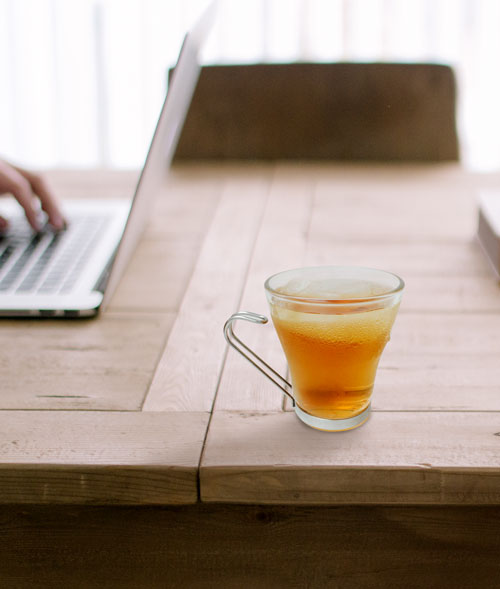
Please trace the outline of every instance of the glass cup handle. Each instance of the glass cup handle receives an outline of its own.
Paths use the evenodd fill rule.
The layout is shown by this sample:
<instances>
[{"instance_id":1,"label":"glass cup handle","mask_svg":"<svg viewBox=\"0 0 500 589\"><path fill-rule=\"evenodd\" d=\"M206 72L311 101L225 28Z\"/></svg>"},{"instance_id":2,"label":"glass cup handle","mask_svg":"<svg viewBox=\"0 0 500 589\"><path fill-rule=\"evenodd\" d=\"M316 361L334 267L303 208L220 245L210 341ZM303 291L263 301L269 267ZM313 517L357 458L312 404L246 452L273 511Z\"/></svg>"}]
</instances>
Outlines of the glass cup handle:
<instances>
[{"instance_id":1,"label":"glass cup handle","mask_svg":"<svg viewBox=\"0 0 500 589\"><path fill-rule=\"evenodd\" d=\"M286 380L239 339L235 334L233 328L233 323L238 320L245 320L254 323L261 324L265 324L269 321L265 316L250 312L243 311L234 314L227 320L224 326L224 336L228 343L269 379L285 393L292 401L295 406L295 401L293 396L288 390L292 388L290 383Z\"/></svg>"}]
</instances>

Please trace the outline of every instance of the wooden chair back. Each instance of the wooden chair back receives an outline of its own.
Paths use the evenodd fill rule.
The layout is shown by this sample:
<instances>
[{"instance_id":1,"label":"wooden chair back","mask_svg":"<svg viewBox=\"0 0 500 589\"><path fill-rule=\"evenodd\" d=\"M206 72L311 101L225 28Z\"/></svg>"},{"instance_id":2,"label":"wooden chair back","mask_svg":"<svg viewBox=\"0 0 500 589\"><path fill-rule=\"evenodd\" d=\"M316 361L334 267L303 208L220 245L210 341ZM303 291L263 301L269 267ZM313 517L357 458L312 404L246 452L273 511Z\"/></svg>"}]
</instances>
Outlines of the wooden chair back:
<instances>
[{"instance_id":1,"label":"wooden chair back","mask_svg":"<svg viewBox=\"0 0 500 589\"><path fill-rule=\"evenodd\" d=\"M294 63L290 64L222 65L203 67L176 153L176 159L306 159L438 161L459 159L459 151L455 116L456 88L454 73L450 66L435 64L377 63Z\"/></svg>"}]
</instances>

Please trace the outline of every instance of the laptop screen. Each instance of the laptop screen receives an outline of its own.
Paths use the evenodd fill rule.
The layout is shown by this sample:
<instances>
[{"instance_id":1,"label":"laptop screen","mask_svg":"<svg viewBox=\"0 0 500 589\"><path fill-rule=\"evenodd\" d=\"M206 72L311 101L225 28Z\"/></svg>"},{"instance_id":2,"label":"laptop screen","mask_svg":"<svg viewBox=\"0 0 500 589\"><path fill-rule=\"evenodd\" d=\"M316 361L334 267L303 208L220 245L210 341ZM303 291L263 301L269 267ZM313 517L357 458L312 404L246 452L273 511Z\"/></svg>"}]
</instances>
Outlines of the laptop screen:
<instances>
[{"instance_id":1,"label":"laptop screen","mask_svg":"<svg viewBox=\"0 0 500 589\"><path fill-rule=\"evenodd\" d=\"M186 35L178 59L148 152L145 163L139 178L127 223L106 284L102 308L108 302L118 283L122 273L142 234L154 200L161 186L165 183L167 175L197 82L201 66L199 56L201 48L209 32L213 19L215 6L212 2L201 17Z\"/></svg>"}]
</instances>

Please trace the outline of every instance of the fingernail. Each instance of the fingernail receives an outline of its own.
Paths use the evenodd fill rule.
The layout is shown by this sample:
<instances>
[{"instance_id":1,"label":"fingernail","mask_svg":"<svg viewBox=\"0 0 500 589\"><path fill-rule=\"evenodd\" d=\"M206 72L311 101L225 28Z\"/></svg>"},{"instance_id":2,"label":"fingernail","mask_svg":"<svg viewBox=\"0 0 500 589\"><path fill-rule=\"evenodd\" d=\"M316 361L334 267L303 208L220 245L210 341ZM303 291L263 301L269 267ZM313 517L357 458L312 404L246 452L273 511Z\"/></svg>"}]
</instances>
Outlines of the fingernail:
<instances>
[{"instance_id":1,"label":"fingernail","mask_svg":"<svg viewBox=\"0 0 500 589\"><path fill-rule=\"evenodd\" d=\"M62 216L58 215L53 215L50 222L53 227L58 230L63 230L66 226L66 222L64 218Z\"/></svg>"}]
</instances>

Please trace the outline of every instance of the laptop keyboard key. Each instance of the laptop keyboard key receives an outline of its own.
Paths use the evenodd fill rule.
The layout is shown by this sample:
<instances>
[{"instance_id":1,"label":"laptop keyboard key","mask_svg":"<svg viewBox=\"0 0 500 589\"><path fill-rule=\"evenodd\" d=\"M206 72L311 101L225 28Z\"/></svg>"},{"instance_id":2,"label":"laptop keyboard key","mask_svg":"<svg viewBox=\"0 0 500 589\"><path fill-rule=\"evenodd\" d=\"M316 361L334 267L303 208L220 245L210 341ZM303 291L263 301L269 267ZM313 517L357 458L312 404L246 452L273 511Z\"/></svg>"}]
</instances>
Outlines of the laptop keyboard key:
<instances>
[{"instance_id":1,"label":"laptop keyboard key","mask_svg":"<svg viewBox=\"0 0 500 589\"><path fill-rule=\"evenodd\" d=\"M51 260L57 246L60 241L62 234L58 233L53 235L51 240L35 264L24 279L21 284L17 289L18 292L29 292L34 289L43 273Z\"/></svg>"},{"instance_id":2,"label":"laptop keyboard key","mask_svg":"<svg viewBox=\"0 0 500 589\"><path fill-rule=\"evenodd\" d=\"M35 250L39 244L41 239L41 234L35 234L32 238L22 253L4 278L0 282L0 291L5 291L11 288L18 278Z\"/></svg>"}]
</instances>

